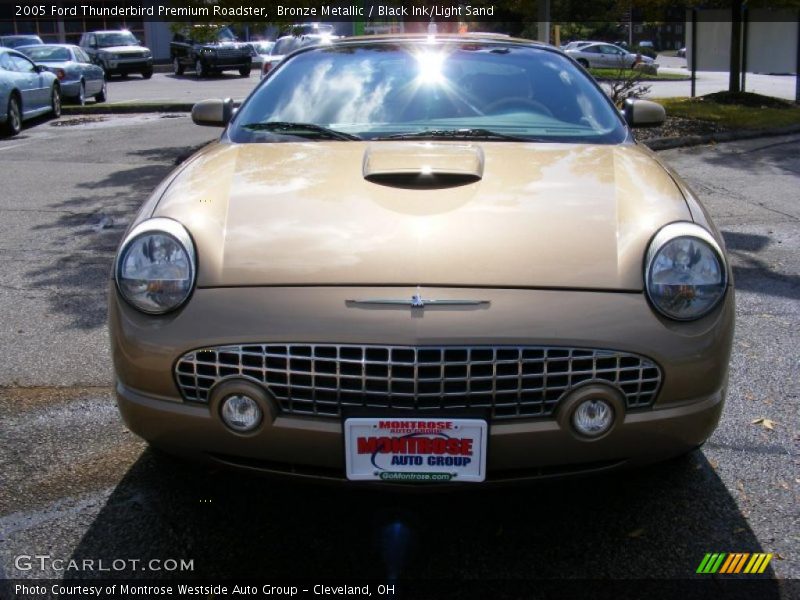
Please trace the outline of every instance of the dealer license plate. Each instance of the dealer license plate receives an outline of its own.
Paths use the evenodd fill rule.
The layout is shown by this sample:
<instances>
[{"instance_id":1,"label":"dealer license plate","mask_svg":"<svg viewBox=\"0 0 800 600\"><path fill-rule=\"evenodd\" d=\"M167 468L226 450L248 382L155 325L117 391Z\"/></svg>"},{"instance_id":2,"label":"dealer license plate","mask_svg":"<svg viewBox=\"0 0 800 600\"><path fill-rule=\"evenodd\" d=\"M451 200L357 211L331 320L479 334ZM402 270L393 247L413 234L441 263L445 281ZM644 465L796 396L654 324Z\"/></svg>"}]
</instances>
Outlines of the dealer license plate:
<instances>
[{"instance_id":1,"label":"dealer license plate","mask_svg":"<svg viewBox=\"0 0 800 600\"><path fill-rule=\"evenodd\" d=\"M487 421L478 419L414 418L391 418L350 418L345 420L345 452L347 478L351 480L376 480L388 482L482 482L485 478L487 434Z\"/></svg>"}]
</instances>

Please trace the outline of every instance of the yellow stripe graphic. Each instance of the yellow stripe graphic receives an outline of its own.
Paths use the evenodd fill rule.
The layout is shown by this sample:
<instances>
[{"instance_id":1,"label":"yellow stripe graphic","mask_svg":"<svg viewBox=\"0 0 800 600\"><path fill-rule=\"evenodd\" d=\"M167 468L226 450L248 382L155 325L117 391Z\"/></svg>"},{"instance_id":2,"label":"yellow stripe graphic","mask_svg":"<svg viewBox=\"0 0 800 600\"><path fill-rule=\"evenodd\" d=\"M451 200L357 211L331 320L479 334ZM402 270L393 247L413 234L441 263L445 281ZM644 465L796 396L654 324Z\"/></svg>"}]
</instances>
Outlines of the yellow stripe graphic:
<instances>
[{"instance_id":1,"label":"yellow stripe graphic","mask_svg":"<svg viewBox=\"0 0 800 600\"><path fill-rule=\"evenodd\" d=\"M764 573L773 555L774 554L770 553L768 554L767 554L765 559L762 563L758 572L759 573Z\"/></svg>"},{"instance_id":2,"label":"yellow stripe graphic","mask_svg":"<svg viewBox=\"0 0 800 600\"><path fill-rule=\"evenodd\" d=\"M758 560L760 555L758 553L754 553L756 554L753 554L751 559L747 565L744 570L744 573L750 573L753 567Z\"/></svg>"}]
</instances>

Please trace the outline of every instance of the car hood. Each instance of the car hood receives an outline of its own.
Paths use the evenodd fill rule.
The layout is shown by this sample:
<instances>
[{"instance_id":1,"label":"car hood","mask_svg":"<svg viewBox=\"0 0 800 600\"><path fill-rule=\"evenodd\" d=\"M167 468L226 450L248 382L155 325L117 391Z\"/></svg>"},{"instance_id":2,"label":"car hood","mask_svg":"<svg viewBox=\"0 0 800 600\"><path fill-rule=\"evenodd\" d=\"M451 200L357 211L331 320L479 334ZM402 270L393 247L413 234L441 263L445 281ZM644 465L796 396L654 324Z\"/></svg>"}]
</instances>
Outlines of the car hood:
<instances>
[{"instance_id":1,"label":"car hood","mask_svg":"<svg viewBox=\"0 0 800 600\"><path fill-rule=\"evenodd\" d=\"M149 51L146 47L138 46L129 46L124 46L105 47L99 48L99 52L100 51L118 54L138 54Z\"/></svg>"},{"instance_id":2,"label":"car hood","mask_svg":"<svg viewBox=\"0 0 800 600\"><path fill-rule=\"evenodd\" d=\"M226 49L249 50L245 43L238 42L212 42L208 43L199 45L204 48L211 49Z\"/></svg>"},{"instance_id":3,"label":"car hood","mask_svg":"<svg viewBox=\"0 0 800 600\"><path fill-rule=\"evenodd\" d=\"M632 144L610 145L404 142L315 142L247 144L215 143L191 159L169 184L151 214L180 220L189 230L198 249L198 286L382 284L570 288L641 291L643 255L653 234L665 223L692 218L679 188L650 151Z\"/></svg>"}]
</instances>

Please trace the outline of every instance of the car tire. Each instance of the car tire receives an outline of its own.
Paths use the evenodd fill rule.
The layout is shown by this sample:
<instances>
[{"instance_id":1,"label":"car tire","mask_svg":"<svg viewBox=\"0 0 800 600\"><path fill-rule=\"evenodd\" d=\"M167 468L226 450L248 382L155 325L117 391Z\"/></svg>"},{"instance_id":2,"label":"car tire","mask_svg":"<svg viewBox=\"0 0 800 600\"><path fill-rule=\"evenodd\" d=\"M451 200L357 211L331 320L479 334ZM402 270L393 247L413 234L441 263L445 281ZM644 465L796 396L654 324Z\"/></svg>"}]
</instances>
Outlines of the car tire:
<instances>
[{"instance_id":1,"label":"car tire","mask_svg":"<svg viewBox=\"0 0 800 600\"><path fill-rule=\"evenodd\" d=\"M107 84L105 80L103 80L102 87L100 92L94 96L96 103L104 103L107 99Z\"/></svg>"},{"instance_id":2,"label":"car tire","mask_svg":"<svg viewBox=\"0 0 800 600\"><path fill-rule=\"evenodd\" d=\"M239 73L241 77L249 77L251 72L251 67L242 67L240 68L239 69Z\"/></svg>"},{"instance_id":3,"label":"car tire","mask_svg":"<svg viewBox=\"0 0 800 600\"><path fill-rule=\"evenodd\" d=\"M173 59L173 74L176 76L181 76L184 74L185 66L181 64L179 59L176 55Z\"/></svg>"},{"instance_id":4,"label":"car tire","mask_svg":"<svg viewBox=\"0 0 800 600\"><path fill-rule=\"evenodd\" d=\"M62 103L60 87L54 84L51 94L51 114L52 118L59 118L62 113Z\"/></svg>"},{"instance_id":5,"label":"car tire","mask_svg":"<svg viewBox=\"0 0 800 600\"><path fill-rule=\"evenodd\" d=\"M6 121L3 127L3 134L9 137L17 135L22 130L22 114L18 98L13 94L9 100L7 110Z\"/></svg>"},{"instance_id":6,"label":"car tire","mask_svg":"<svg viewBox=\"0 0 800 600\"><path fill-rule=\"evenodd\" d=\"M197 78L205 78L208 74L208 70L205 64L198 58L195 63L195 72Z\"/></svg>"},{"instance_id":7,"label":"car tire","mask_svg":"<svg viewBox=\"0 0 800 600\"><path fill-rule=\"evenodd\" d=\"M589 68L589 63L586 59L580 58L576 60L580 65L587 69Z\"/></svg>"},{"instance_id":8,"label":"car tire","mask_svg":"<svg viewBox=\"0 0 800 600\"><path fill-rule=\"evenodd\" d=\"M144 79L151 79L153 75L153 71L154 70L150 69L142 72L141 74Z\"/></svg>"},{"instance_id":9,"label":"car tire","mask_svg":"<svg viewBox=\"0 0 800 600\"><path fill-rule=\"evenodd\" d=\"M80 82L78 95L74 102L80 106L84 106L86 102L86 93L85 95L86 90L85 83L82 79Z\"/></svg>"}]
</instances>

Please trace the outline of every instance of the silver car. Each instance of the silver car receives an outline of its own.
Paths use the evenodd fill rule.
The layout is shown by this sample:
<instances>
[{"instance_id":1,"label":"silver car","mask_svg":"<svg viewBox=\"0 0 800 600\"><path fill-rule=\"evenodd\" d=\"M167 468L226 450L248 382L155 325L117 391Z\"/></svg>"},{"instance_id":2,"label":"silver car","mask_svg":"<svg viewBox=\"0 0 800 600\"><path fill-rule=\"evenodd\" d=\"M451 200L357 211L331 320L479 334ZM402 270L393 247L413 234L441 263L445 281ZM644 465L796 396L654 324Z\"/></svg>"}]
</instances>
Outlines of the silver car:
<instances>
[{"instance_id":1,"label":"silver car","mask_svg":"<svg viewBox=\"0 0 800 600\"><path fill-rule=\"evenodd\" d=\"M80 105L85 104L86 99L92 97L98 102L105 102L107 98L107 89L104 72L102 68L92 63L88 55L78 46L62 44L42 44L44 45L22 46L17 49L36 63L56 75L59 80L63 97L71 100Z\"/></svg>"},{"instance_id":2,"label":"silver car","mask_svg":"<svg viewBox=\"0 0 800 600\"><path fill-rule=\"evenodd\" d=\"M44 68L36 65L27 57L19 52L6 48L0 48L0 108L0 126L5 135L13 136L21 131L22 121L48 114L59 117L61 113L61 88L56 75Z\"/></svg>"},{"instance_id":3,"label":"silver car","mask_svg":"<svg viewBox=\"0 0 800 600\"><path fill-rule=\"evenodd\" d=\"M641 63L647 65L654 63L653 58L630 52L613 44L603 43L594 43L585 46L566 50L566 53L586 68L631 68Z\"/></svg>"},{"instance_id":4,"label":"silver car","mask_svg":"<svg viewBox=\"0 0 800 600\"><path fill-rule=\"evenodd\" d=\"M263 65L266 59L268 59L275 44L275 42L269 41L253 41L246 44L251 48L252 54L252 66L261 72L263 69Z\"/></svg>"}]
</instances>

